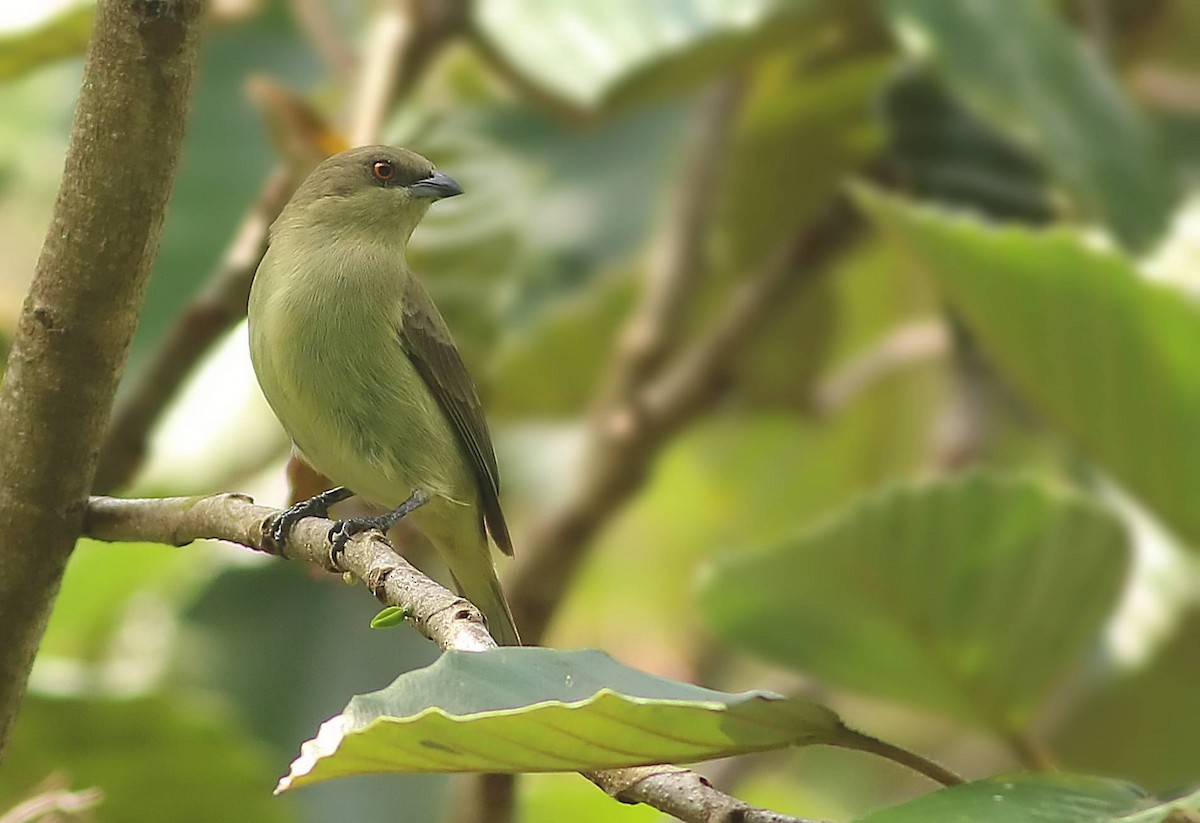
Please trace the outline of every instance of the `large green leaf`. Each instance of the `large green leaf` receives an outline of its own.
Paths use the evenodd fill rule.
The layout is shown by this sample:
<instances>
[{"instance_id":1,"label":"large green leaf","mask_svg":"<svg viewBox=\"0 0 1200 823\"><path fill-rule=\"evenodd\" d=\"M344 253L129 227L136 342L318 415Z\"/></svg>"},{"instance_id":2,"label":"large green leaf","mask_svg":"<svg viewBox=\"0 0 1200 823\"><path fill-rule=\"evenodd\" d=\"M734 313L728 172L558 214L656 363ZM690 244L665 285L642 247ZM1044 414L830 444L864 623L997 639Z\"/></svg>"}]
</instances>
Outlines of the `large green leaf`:
<instances>
[{"instance_id":1,"label":"large green leaf","mask_svg":"<svg viewBox=\"0 0 1200 823\"><path fill-rule=\"evenodd\" d=\"M1094 52L1084 46L1044 0L879 0L880 10L888 17L903 44L938 67L953 90L996 125L1033 146L1075 197L1083 211L1108 224L1125 245L1144 249L1163 231L1176 199L1167 162L1150 125L1130 103Z\"/></svg>"},{"instance_id":2,"label":"large green leaf","mask_svg":"<svg viewBox=\"0 0 1200 823\"><path fill-rule=\"evenodd\" d=\"M900 806L877 812L860 819L859 823L1026 823L1163 823L1191 820L1191 816L1173 816L1173 813L1200 812L1200 792L1172 802L1157 801L1130 784L1107 779L1057 774L1053 775L1021 775L985 780L938 791Z\"/></svg>"},{"instance_id":3,"label":"large green leaf","mask_svg":"<svg viewBox=\"0 0 1200 823\"><path fill-rule=\"evenodd\" d=\"M947 481L898 486L860 501L809 531L766 550L726 555L708 573L702 597L710 622L731 641L835 683L935 709L1003 732L1018 729L1067 667L1096 635L1119 592L1126 561L1126 537L1117 519L1088 501L1032 482L978 473Z\"/></svg>"},{"instance_id":4,"label":"large green leaf","mask_svg":"<svg viewBox=\"0 0 1200 823\"><path fill-rule=\"evenodd\" d=\"M1188 812L1200 811L1200 792L1170 802L1149 797L1137 787L1120 781L1092 777L1059 775L1016 775L985 780L945 789L859 819L858 823L1003 823L1180 823L1194 819Z\"/></svg>"},{"instance_id":5,"label":"large green leaf","mask_svg":"<svg viewBox=\"0 0 1200 823\"><path fill-rule=\"evenodd\" d=\"M843 726L833 712L812 702L761 692L733 695L656 677L624 666L598 650L562 651L540 648L506 648L482 653L448 652L429 667L404 674L385 690L355 697L342 714L324 723L316 739L305 744L289 775L281 780L278 791L336 777L375 772L523 772L574 771L671 762L685 762L802 744L839 742Z\"/></svg>"},{"instance_id":6,"label":"large green leaf","mask_svg":"<svg viewBox=\"0 0 1200 823\"><path fill-rule=\"evenodd\" d=\"M1172 288L1144 281L1122 255L1095 250L1071 233L996 229L864 191L859 199L875 219L894 234L926 269L992 360L1029 401L1105 466L1193 545L1200 545L1200 506L1196 506L1195 491L1200 485L1200 374L1196 359L1200 346L1200 307Z\"/></svg>"},{"instance_id":7,"label":"large green leaf","mask_svg":"<svg viewBox=\"0 0 1200 823\"><path fill-rule=\"evenodd\" d=\"M814 5L806 0L608 0L604 2L564 3L553 0L491 0L473 5L476 26L489 43L519 71L538 85L581 106L600 106L617 97L626 98L680 86L682 80L698 81L760 55L765 45L788 42L797 30L796 22Z\"/></svg>"}]
</instances>

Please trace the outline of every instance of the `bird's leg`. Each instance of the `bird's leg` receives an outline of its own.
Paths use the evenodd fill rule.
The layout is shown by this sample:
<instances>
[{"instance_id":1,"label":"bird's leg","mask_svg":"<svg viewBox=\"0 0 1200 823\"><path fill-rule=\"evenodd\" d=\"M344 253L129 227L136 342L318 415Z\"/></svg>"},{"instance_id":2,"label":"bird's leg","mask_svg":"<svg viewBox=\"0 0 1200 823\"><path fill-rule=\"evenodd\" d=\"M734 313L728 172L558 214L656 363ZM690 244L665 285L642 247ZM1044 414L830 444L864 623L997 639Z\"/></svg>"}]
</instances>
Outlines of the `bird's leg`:
<instances>
[{"instance_id":1,"label":"bird's leg","mask_svg":"<svg viewBox=\"0 0 1200 823\"><path fill-rule=\"evenodd\" d=\"M414 491L402 504L392 511L376 517L354 518L337 521L329 531L328 538L332 545L330 552L330 559L333 566L338 567L337 556L343 552L347 541L356 534L375 529L385 533L397 522L413 511L427 503L429 499L425 493L419 489Z\"/></svg>"},{"instance_id":2,"label":"bird's leg","mask_svg":"<svg viewBox=\"0 0 1200 823\"><path fill-rule=\"evenodd\" d=\"M339 486L295 504L275 517L271 527L271 536L278 548L284 545L291 530L298 521L306 517L327 517L331 506L354 496L354 492L343 486Z\"/></svg>"}]
</instances>

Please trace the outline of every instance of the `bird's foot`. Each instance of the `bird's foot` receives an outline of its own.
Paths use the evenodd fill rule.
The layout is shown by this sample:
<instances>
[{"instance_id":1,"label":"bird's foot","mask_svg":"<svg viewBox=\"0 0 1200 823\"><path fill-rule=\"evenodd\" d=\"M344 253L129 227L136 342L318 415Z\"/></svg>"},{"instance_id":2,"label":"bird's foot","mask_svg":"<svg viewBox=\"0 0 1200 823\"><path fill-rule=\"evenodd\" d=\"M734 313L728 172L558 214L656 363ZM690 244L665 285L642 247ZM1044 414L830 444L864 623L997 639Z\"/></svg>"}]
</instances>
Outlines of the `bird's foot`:
<instances>
[{"instance_id":1,"label":"bird's foot","mask_svg":"<svg viewBox=\"0 0 1200 823\"><path fill-rule=\"evenodd\" d=\"M268 526L273 541L277 549L281 549L285 543L291 530L298 521L306 517L327 517L331 506L351 497L355 494L345 487L339 486L293 505L276 516Z\"/></svg>"},{"instance_id":2,"label":"bird's foot","mask_svg":"<svg viewBox=\"0 0 1200 823\"><path fill-rule=\"evenodd\" d=\"M392 511L376 517L354 518L336 521L328 534L328 539L331 544L330 555L330 563L333 568L340 568L338 558L344 552L346 543L354 536L366 531L377 530L385 534L396 523L410 513L427 503L429 499L425 493L419 489L412 492L408 499Z\"/></svg>"}]
</instances>

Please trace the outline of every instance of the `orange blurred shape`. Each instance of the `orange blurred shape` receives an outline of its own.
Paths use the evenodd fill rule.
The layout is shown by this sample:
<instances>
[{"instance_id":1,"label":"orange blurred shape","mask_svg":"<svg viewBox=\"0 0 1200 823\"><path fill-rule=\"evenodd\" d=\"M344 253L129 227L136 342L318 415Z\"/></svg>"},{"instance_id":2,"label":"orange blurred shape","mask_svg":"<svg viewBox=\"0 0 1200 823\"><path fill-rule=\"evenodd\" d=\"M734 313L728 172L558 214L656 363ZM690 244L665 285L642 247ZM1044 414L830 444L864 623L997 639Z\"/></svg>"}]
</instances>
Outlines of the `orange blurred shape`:
<instances>
[{"instance_id":1,"label":"orange blurred shape","mask_svg":"<svg viewBox=\"0 0 1200 823\"><path fill-rule=\"evenodd\" d=\"M266 76L256 75L246 81L247 94L263 115L272 144L288 168L294 180L300 181L325 158L349 148L348 138L329 124L328 120L304 100L288 88Z\"/></svg>"}]
</instances>

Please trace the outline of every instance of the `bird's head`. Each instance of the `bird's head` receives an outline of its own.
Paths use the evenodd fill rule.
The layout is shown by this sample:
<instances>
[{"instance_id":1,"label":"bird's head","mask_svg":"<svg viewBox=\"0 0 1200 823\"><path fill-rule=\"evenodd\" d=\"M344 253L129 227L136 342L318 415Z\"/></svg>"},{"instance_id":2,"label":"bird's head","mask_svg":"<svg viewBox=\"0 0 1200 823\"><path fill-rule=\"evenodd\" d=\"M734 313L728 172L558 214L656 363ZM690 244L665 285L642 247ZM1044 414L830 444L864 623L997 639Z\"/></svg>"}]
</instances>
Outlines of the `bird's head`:
<instances>
[{"instance_id":1,"label":"bird's head","mask_svg":"<svg viewBox=\"0 0 1200 823\"><path fill-rule=\"evenodd\" d=\"M452 178L435 169L429 160L407 149L378 145L350 149L326 159L303 182L281 214L279 225L303 229L318 226L341 235L355 236L364 231L370 236L405 243L434 200L460 195L463 190Z\"/></svg>"}]
</instances>

